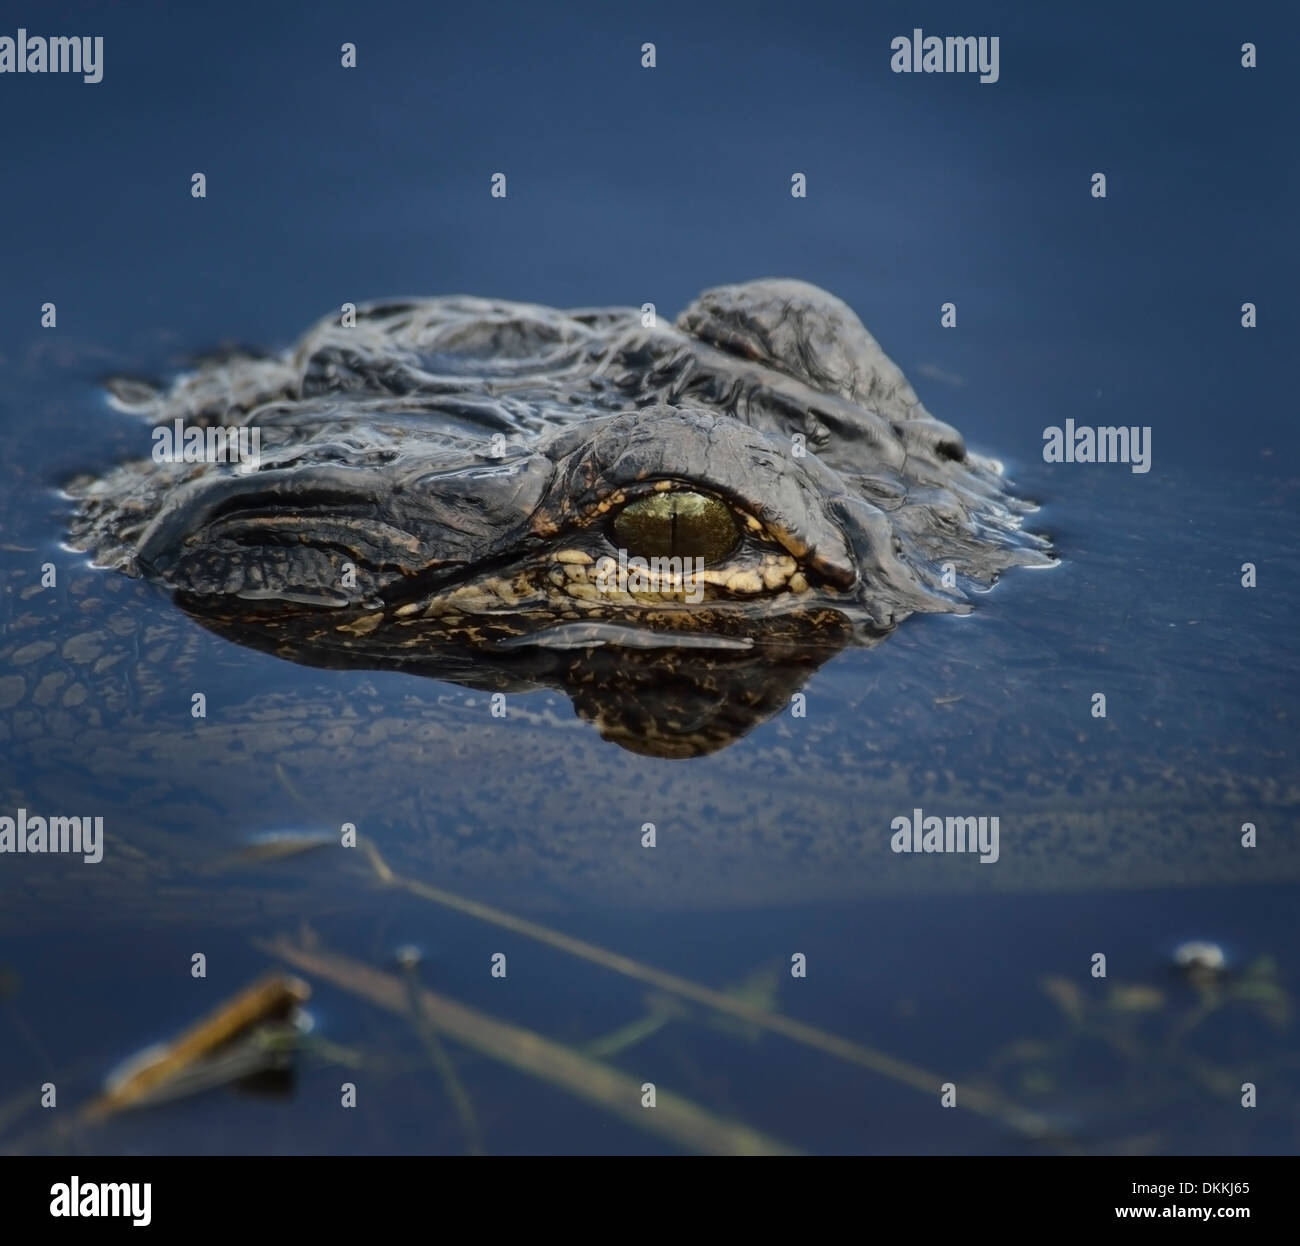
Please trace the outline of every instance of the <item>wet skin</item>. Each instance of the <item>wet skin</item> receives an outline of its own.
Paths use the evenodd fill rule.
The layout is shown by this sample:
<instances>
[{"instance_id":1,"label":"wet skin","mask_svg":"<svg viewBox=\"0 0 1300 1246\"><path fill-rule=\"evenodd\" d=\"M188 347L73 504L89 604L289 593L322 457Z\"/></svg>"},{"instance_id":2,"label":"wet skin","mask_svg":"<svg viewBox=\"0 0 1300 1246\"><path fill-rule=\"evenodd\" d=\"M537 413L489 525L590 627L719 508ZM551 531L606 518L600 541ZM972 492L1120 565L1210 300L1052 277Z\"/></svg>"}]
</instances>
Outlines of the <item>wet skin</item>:
<instances>
[{"instance_id":1,"label":"wet skin","mask_svg":"<svg viewBox=\"0 0 1300 1246\"><path fill-rule=\"evenodd\" d=\"M261 442L257 465L138 461L72 487L80 503L72 539L102 564L168 587L190 614L235 640L311 665L400 669L506 691L541 682L563 685L610 739L653 755L691 757L723 746L778 709L813 669L846 645L874 645L911 612L966 612L968 590L988 586L1007 566L1049 564L1046 542L1020 527L1028 506L1008 492L996 464L968 453L958 432L934 419L847 306L822 290L794 281L764 281L706 291L670 326L644 327L638 311L574 311L456 298L362 308L353 327L324 321L282 358L228 357L205 365L165 392L118 381L117 400L161 426L256 428ZM611 580L620 560L685 559L691 579ZM605 679L608 649L631 655L644 678Z\"/></svg>"}]
</instances>

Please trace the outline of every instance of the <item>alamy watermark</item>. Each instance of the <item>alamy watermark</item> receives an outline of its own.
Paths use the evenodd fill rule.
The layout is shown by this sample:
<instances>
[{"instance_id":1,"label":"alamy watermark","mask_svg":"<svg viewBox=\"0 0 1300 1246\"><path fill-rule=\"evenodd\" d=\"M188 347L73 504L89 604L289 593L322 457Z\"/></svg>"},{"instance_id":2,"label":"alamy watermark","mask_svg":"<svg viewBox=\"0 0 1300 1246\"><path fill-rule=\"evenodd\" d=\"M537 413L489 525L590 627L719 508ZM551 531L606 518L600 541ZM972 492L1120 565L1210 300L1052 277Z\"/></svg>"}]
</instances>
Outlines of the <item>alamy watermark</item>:
<instances>
[{"instance_id":1,"label":"alamy watermark","mask_svg":"<svg viewBox=\"0 0 1300 1246\"><path fill-rule=\"evenodd\" d=\"M598 592L608 594L633 595L649 593L680 594L686 603L697 604L703 600L703 576L706 560L701 557L658 556L650 558L629 555L625 549L620 549L617 561L607 556L596 564L595 586Z\"/></svg>"},{"instance_id":2,"label":"alamy watermark","mask_svg":"<svg viewBox=\"0 0 1300 1246\"><path fill-rule=\"evenodd\" d=\"M51 1186L50 1216L55 1217L110 1217L129 1218L136 1227L148 1226L151 1222L151 1183L134 1182L110 1183L81 1182L79 1176L73 1175L69 1181L56 1183Z\"/></svg>"},{"instance_id":3,"label":"alamy watermark","mask_svg":"<svg viewBox=\"0 0 1300 1246\"><path fill-rule=\"evenodd\" d=\"M973 36L924 36L921 28L915 28L911 36L896 36L891 42L891 68L895 73L978 72L980 83L996 83L999 78L999 36Z\"/></svg>"},{"instance_id":4,"label":"alamy watermark","mask_svg":"<svg viewBox=\"0 0 1300 1246\"><path fill-rule=\"evenodd\" d=\"M85 863L100 863L103 855L103 817L52 816L48 818L28 814L26 808L18 808L17 817L0 816L0 853L43 853L82 854Z\"/></svg>"},{"instance_id":5,"label":"alamy watermark","mask_svg":"<svg viewBox=\"0 0 1300 1246\"><path fill-rule=\"evenodd\" d=\"M260 463L260 427L186 426L181 418L176 418L171 425L159 425L152 430L153 447L152 457L155 462L235 462L247 465L248 470L256 471Z\"/></svg>"},{"instance_id":6,"label":"alamy watermark","mask_svg":"<svg viewBox=\"0 0 1300 1246\"><path fill-rule=\"evenodd\" d=\"M896 853L979 853L980 863L995 863L999 858L999 817L974 816L954 817L925 816L920 808L915 808L911 816L900 815L891 820L891 848Z\"/></svg>"},{"instance_id":7,"label":"alamy watermark","mask_svg":"<svg viewBox=\"0 0 1300 1246\"><path fill-rule=\"evenodd\" d=\"M1043 460L1050 463L1129 463L1133 473L1144 474L1151 469L1152 426L1095 427L1076 425L1074 419L1066 419L1064 427L1050 426L1044 430Z\"/></svg>"},{"instance_id":8,"label":"alamy watermark","mask_svg":"<svg viewBox=\"0 0 1300 1246\"><path fill-rule=\"evenodd\" d=\"M76 36L30 37L25 28L19 28L16 37L0 36L0 73L81 73L85 83L99 83L103 75L103 36Z\"/></svg>"}]
</instances>

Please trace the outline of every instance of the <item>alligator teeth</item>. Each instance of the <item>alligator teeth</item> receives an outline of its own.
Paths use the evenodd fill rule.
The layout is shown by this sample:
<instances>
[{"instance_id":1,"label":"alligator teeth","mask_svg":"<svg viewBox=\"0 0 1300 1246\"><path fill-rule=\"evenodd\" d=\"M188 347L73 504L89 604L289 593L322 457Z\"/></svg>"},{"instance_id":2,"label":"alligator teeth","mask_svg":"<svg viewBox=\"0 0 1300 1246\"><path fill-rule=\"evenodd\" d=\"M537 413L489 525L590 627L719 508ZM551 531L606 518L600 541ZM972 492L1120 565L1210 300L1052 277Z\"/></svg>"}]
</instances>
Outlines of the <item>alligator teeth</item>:
<instances>
[{"instance_id":1,"label":"alligator teeth","mask_svg":"<svg viewBox=\"0 0 1300 1246\"><path fill-rule=\"evenodd\" d=\"M340 625L337 630L360 636L369 634L378 628L384 617L382 612L377 612L359 618L347 624Z\"/></svg>"},{"instance_id":2,"label":"alligator teeth","mask_svg":"<svg viewBox=\"0 0 1300 1246\"><path fill-rule=\"evenodd\" d=\"M762 591L763 582L755 572L746 570L738 572L728 578L725 586L728 591L742 593L757 593Z\"/></svg>"}]
</instances>

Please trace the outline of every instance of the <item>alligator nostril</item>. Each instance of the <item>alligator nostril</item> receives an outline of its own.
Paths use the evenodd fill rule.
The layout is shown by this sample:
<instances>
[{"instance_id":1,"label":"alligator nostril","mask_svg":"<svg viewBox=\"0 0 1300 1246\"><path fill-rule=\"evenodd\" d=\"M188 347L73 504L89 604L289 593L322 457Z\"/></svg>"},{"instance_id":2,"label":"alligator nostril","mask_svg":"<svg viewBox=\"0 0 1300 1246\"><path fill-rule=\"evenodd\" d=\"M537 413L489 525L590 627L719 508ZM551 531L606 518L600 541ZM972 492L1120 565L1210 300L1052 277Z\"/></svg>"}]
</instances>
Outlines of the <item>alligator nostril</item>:
<instances>
[{"instance_id":1,"label":"alligator nostril","mask_svg":"<svg viewBox=\"0 0 1300 1246\"><path fill-rule=\"evenodd\" d=\"M734 549L739 539L738 527L730 508L718 498L685 490L657 492L629 503L620 510L613 520L613 534L619 546L627 549L629 555L643 557L698 557L709 563L723 559Z\"/></svg>"}]
</instances>

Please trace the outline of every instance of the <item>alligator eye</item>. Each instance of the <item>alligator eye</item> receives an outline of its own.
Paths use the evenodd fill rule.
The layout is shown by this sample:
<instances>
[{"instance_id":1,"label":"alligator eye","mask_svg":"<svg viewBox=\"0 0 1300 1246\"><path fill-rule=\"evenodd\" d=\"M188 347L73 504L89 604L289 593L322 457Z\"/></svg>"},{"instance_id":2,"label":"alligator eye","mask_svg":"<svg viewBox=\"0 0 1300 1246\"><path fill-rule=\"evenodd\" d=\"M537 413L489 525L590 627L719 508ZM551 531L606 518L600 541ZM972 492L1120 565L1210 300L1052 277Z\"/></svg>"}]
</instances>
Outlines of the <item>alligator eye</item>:
<instances>
[{"instance_id":1,"label":"alligator eye","mask_svg":"<svg viewBox=\"0 0 1300 1246\"><path fill-rule=\"evenodd\" d=\"M627 503L613 519L613 534L618 544L632 556L702 558L707 563L724 559L735 547L739 538L737 524L729 507L718 498L682 490L657 492Z\"/></svg>"}]
</instances>

